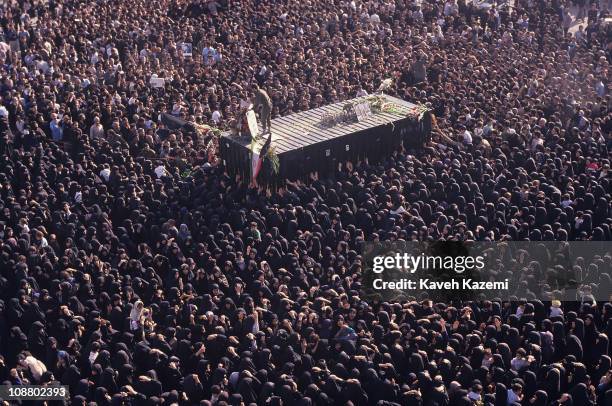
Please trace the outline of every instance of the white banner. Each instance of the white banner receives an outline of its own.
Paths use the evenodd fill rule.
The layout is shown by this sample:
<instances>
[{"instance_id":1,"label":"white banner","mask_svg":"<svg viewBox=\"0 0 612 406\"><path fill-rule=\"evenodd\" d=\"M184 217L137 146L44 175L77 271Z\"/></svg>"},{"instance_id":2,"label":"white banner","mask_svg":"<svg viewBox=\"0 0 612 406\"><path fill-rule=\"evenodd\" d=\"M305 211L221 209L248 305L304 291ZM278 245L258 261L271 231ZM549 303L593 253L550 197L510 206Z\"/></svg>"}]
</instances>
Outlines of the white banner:
<instances>
[{"instance_id":1,"label":"white banner","mask_svg":"<svg viewBox=\"0 0 612 406\"><path fill-rule=\"evenodd\" d=\"M253 137L257 136L259 131L258 128L256 116L254 111L252 110L248 110L246 114L247 121L249 130L251 134L252 138Z\"/></svg>"},{"instance_id":2,"label":"white banner","mask_svg":"<svg viewBox=\"0 0 612 406\"><path fill-rule=\"evenodd\" d=\"M362 103L360 103L356 105L355 105L354 109L357 117L358 122L360 122L364 120L368 117L372 115L372 113L369 104L366 102Z\"/></svg>"},{"instance_id":3,"label":"white banner","mask_svg":"<svg viewBox=\"0 0 612 406\"><path fill-rule=\"evenodd\" d=\"M193 47L192 43L188 43L184 42L181 45L182 53L184 57L192 57L193 53Z\"/></svg>"}]
</instances>

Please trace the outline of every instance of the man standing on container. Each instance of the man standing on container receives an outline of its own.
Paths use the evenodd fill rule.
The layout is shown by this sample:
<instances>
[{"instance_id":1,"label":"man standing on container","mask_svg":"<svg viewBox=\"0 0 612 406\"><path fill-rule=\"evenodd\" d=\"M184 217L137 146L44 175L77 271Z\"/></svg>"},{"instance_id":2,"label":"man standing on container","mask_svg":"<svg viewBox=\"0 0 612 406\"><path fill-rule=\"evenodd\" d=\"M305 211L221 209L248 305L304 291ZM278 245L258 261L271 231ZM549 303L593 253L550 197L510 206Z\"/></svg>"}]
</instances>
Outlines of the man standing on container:
<instances>
[{"instance_id":1,"label":"man standing on container","mask_svg":"<svg viewBox=\"0 0 612 406\"><path fill-rule=\"evenodd\" d=\"M267 131L271 132L271 127L272 103L271 99L265 90L261 89L257 84L253 84L253 88L255 95L253 99L253 103L255 112L259 112L260 117L262 124L263 134Z\"/></svg>"}]
</instances>

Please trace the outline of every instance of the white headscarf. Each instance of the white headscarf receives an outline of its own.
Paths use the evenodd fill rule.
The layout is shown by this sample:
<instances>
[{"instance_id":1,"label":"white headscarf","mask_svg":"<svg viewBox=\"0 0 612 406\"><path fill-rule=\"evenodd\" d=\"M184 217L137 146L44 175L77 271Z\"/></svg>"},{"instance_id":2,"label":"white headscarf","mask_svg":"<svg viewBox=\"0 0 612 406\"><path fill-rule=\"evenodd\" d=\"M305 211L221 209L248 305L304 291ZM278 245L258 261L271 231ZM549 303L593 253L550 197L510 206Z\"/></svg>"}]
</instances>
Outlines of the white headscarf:
<instances>
[{"instance_id":1,"label":"white headscarf","mask_svg":"<svg viewBox=\"0 0 612 406\"><path fill-rule=\"evenodd\" d=\"M141 300L137 300L134 304L134 305L130 313L130 317L131 321L136 322L140 322L143 314L144 309L144 305L142 301Z\"/></svg>"}]
</instances>

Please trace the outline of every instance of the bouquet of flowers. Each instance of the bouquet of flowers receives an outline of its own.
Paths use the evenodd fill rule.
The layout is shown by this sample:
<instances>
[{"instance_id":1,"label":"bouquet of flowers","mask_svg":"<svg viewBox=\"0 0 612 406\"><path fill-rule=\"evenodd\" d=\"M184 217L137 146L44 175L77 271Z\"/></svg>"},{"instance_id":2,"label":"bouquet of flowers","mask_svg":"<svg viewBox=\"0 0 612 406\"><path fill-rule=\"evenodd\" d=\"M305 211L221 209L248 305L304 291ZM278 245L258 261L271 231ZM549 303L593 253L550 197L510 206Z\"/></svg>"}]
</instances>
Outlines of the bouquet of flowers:
<instances>
[{"instance_id":1,"label":"bouquet of flowers","mask_svg":"<svg viewBox=\"0 0 612 406\"><path fill-rule=\"evenodd\" d=\"M214 135L219 136L221 135L221 130L217 129L219 128L212 127L208 125L202 124L192 123L194 128L199 132L205 135L205 134L209 132L209 131L213 133Z\"/></svg>"},{"instance_id":2,"label":"bouquet of flowers","mask_svg":"<svg viewBox=\"0 0 612 406\"><path fill-rule=\"evenodd\" d=\"M385 97L381 95L374 95L367 98L366 101L369 103L371 111L374 113L401 113L399 106L391 102L387 101Z\"/></svg>"},{"instance_id":3,"label":"bouquet of flowers","mask_svg":"<svg viewBox=\"0 0 612 406\"><path fill-rule=\"evenodd\" d=\"M419 104L409 109L407 116L413 119L414 120L421 121L423 118L426 112L430 111L429 110L426 105Z\"/></svg>"},{"instance_id":4,"label":"bouquet of flowers","mask_svg":"<svg viewBox=\"0 0 612 406\"><path fill-rule=\"evenodd\" d=\"M278 175L280 165L279 158L276 152L276 147L271 145L267 152L266 157L269 161L273 172Z\"/></svg>"}]
</instances>

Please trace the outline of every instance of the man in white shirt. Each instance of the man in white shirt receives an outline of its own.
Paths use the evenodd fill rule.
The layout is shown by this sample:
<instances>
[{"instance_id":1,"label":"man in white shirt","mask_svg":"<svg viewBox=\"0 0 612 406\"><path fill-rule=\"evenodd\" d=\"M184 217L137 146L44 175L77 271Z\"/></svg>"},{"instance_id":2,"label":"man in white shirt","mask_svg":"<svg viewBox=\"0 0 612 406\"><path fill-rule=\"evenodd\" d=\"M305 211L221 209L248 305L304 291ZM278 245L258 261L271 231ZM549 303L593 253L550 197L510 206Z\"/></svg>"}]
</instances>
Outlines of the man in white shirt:
<instances>
[{"instance_id":1,"label":"man in white shirt","mask_svg":"<svg viewBox=\"0 0 612 406\"><path fill-rule=\"evenodd\" d=\"M101 123L100 122L100 118L96 116L94 119L94 122L90 128L90 138L92 139L96 139L103 138L104 136L104 129Z\"/></svg>"},{"instance_id":2,"label":"man in white shirt","mask_svg":"<svg viewBox=\"0 0 612 406\"><path fill-rule=\"evenodd\" d=\"M107 182L108 182L110 177L111 171L108 165L104 165L106 166L100 171L100 176Z\"/></svg>"},{"instance_id":3,"label":"man in white shirt","mask_svg":"<svg viewBox=\"0 0 612 406\"><path fill-rule=\"evenodd\" d=\"M472 136L471 132L466 129L463 134L463 143L468 146L471 146L472 144Z\"/></svg>"},{"instance_id":4,"label":"man in white shirt","mask_svg":"<svg viewBox=\"0 0 612 406\"><path fill-rule=\"evenodd\" d=\"M212 114L212 120L216 126L217 125L218 125L221 120L222 116L220 112L217 110L215 110Z\"/></svg>"}]
</instances>

